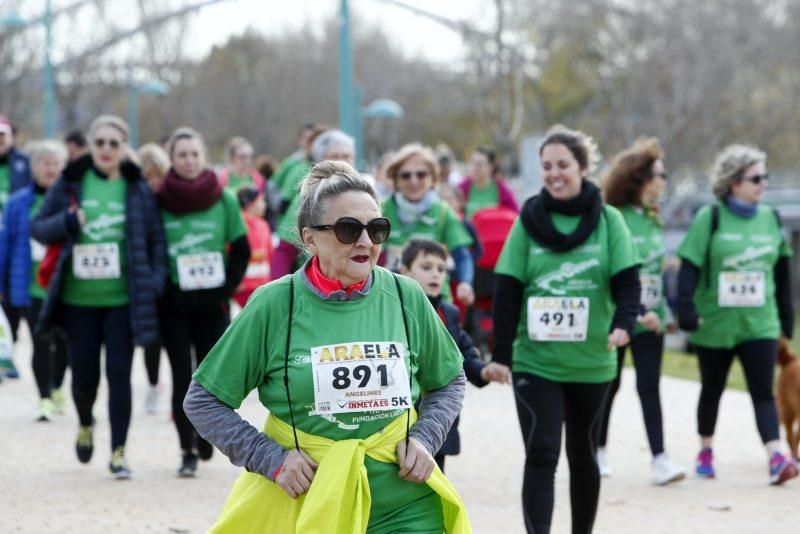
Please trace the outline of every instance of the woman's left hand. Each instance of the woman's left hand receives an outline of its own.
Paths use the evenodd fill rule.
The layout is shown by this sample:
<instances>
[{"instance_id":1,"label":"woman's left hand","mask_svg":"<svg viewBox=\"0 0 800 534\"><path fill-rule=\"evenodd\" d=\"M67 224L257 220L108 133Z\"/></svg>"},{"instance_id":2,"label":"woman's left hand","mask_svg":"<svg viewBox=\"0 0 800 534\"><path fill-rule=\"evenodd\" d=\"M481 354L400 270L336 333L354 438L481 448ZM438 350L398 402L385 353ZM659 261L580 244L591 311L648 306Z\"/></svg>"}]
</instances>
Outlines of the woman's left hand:
<instances>
[{"instance_id":1,"label":"woman's left hand","mask_svg":"<svg viewBox=\"0 0 800 534\"><path fill-rule=\"evenodd\" d=\"M619 328L615 328L608 336L608 341L607 350L614 348L624 347L630 343L630 337L628 333L624 330Z\"/></svg>"},{"instance_id":2,"label":"woman's left hand","mask_svg":"<svg viewBox=\"0 0 800 534\"><path fill-rule=\"evenodd\" d=\"M464 282L460 282L456 289L456 297L463 305L468 306L472 305L475 300L475 296L474 291L470 283Z\"/></svg>"},{"instance_id":3,"label":"woman's left hand","mask_svg":"<svg viewBox=\"0 0 800 534\"><path fill-rule=\"evenodd\" d=\"M397 444L397 449L398 463L400 467L399 476L405 480L417 483L423 483L428 479L433 471L436 464L434 458L420 442L413 438L409 438L408 443L408 450L406 450L406 440L404 439Z\"/></svg>"}]
</instances>

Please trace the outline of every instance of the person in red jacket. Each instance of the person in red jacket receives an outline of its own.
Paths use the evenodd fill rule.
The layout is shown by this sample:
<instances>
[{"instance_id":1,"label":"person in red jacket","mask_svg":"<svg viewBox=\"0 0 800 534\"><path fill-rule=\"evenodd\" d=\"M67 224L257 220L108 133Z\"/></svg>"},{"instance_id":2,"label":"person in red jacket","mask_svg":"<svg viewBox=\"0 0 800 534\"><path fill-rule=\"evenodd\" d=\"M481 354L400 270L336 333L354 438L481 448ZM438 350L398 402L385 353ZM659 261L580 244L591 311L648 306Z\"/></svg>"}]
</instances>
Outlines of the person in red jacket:
<instances>
[{"instance_id":1,"label":"person in red jacket","mask_svg":"<svg viewBox=\"0 0 800 534\"><path fill-rule=\"evenodd\" d=\"M271 280L271 264L273 252L272 235L270 228L263 217L266 207L266 203L263 193L253 186L244 186L237 191L237 195L248 230L247 238L250 246L251 254L246 273L233 299L243 308L251 294L258 288Z\"/></svg>"}]
</instances>

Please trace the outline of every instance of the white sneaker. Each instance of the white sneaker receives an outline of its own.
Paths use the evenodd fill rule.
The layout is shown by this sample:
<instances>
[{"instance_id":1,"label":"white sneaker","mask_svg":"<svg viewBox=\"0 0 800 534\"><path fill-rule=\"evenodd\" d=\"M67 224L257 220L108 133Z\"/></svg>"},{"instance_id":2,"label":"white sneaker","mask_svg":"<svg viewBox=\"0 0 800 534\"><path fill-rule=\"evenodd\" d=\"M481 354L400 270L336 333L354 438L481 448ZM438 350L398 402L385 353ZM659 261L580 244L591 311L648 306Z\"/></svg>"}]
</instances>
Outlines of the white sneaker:
<instances>
[{"instance_id":1,"label":"white sneaker","mask_svg":"<svg viewBox=\"0 0 800 534\"><path fill-rule=\"evenodd\" d=\"M654 458L651 465L651 482L655 485L661 486L681 480L685 477L685 470L681 467L676 465L671 462L665 453L661 453Z\"/></svg>"},{"instance_id":2,"label":"white sneaker","mask_svg":"<svg viewBox=\"0 0 800 534\"><path fill-rule=\"evenodd\" d=\"M598 464L599 470L601 477L607 478L611 476L612 470L608 462L607 453L605 447L599 447L596 452L596 459Z\"/></svg>"},{"instance_id":3,"label":"white sneaker","mask_svg":"<svg viewBox=\"0 0 800 534\"><path fill-rule=\"evenodd\" d=\"M158 413L158 403L160 395L159 387L150 385L148 389L145 402L145 407L146 413L152 415Z\"/></svg>"}]
</instances>

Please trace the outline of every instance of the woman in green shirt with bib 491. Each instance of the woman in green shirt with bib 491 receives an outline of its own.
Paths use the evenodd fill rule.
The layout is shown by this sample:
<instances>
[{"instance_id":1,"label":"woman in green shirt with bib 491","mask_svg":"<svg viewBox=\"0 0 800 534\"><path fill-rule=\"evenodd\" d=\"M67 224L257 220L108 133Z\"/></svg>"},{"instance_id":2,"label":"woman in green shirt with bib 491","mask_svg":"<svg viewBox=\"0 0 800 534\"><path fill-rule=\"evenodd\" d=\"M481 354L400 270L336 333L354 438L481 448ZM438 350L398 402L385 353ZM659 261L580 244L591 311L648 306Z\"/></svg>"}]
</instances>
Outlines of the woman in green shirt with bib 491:
<instances>
[{"instance_id":1,"label":"woman in green shirt with bib 491","mask_svg":"<svg viewBox=\"0 0 800 534\"><path fill-rule=\"evenodd\" d=\"M554 478L562 441L562 426L566 426L566 452L569 461L573 532L591 532L599 499L600 477L595 457L595 438L603 404L617 369L616 349L629 343L639 309L640 288L637 256L626 223L617 208L603 205L599 188L587 179L594 153L593 143L584 134L558 126L549 131L540 149L544 186L540 194L527 200L509 235L495 269L496 276L493 360L511 366L517 407L526 453L522 493L524 522L529 533L546 534L550 529L554 500Z\"/></svg>"},{"instance_id":2,"label":"woman in green shirt with bib 491","mask_svg":"<svg viewBox=\"0 0 800 534\"><path fill-rule=\"evenodd\" d=\"M663 162L663 152L656 138L640 140L615 157L603 183L606 202L620 210L632 235L635 248L640 259L641 309L637 327L630 345L636 371L636 383L653 460L651 464L651 480L653 484L663 485L685 478L684 470L670 461L664 450L662 415L659 388L660 375L664 344L664 332L669 316L662 288L664 241L658 210L658 200L664 189L667 174ZM597 456L602 476L610 476L611 472L606 455L606 445L612 403L620 384L621 373L627 346L618 349L618 367L604 411L601 423Z\"/></svg>"},{"instance_id":3,"label":"woman in green shirt with bib 491","mask_svg":"<svg viewBox=\"0 0 800 534\"><path fill-rule=\"evenodd\" d=\"M711 175L712 187L717 202L698 211L678 251L680 258L678 315L681 328L690 332L690 341L697 349L702 385L697 414L701 448L696 461L696 473L703 478L715 478L712 448L719 403L734 356L738 356L743 368L754 408L758 430L768 456L770 484L780 484L799 474L795 462L780 452L778 416L773 395L773 382L779 336L792 337L794 321L790 284L790 259L792 252L783 235L780 221L775 210L760 203L769 180L766 171L766 154L755 148L742 145L730 145L718 155Z\"/></svg>"}]
</instances>

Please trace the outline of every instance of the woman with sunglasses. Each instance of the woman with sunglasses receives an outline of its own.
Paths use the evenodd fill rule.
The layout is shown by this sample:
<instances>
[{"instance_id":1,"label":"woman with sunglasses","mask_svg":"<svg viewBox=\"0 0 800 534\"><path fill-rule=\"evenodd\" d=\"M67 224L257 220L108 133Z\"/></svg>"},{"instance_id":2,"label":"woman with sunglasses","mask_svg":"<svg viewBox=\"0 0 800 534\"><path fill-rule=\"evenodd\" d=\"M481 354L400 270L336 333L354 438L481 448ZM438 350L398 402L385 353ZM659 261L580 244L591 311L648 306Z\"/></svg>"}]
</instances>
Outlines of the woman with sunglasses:
<instances>
[{"instance_id":1,"label":"woman with sunglasses","mask_svg":"<svg viewBox=\"0 0 800 534\"><path fill-rule=\"evenodd\" d=\"M89 462L93 453L94 418L92 412L100 379L100 349L105 344L105 370L108 383L112 457L109 467L115 479L130 479L131 472L125 459L125 446L131 414L131 368L134 345L148 346L158 340L157 298L162 291L166 272L166 254L162 222L153 194L137 166L126 159L128 127L119 117L104 115L93 120L89 131L91 153L67 165L60 180L50 188L36 217L31 223L31 237L47 245L62 245L37 327L42 331L59 322L66 332L72 376L72 391L80 422L76 446L77 458L83 463Z\"/></svg>"},{"instance_id":2,"label":"woman with sunglasses","mask_svg":"<svg viewBox=\"0 0 800 534\"><path fill-rule=\"evenodd\" d=\"M259 288L196 372L184 405L197 430L227 455L232 463L247 468L233 489L216 527L219 531L300 532L468 532L469 525L461 501L437 467L432 455L439 449L461 405L465 381L460 353L417 283L375 266L382 245L390 234L390 222L382 216L376 189L345 162L325 161L316 165L303 182L296 226L311 257L299 271ZM270 414L263 434L241 419L234 411L254 388ZM418 417L411 407L421 392L425 392Z\"/></svg>"},{"instance_id":3,"label":"woman with sunglasses","mask_svg":"<svg viewBox=\"0 0 800 534\"><path fill-rule=\"evenodd\" d=\"M391 222L393 231L387 242L387 249L381 263L392 271L399 272L403 248L407 242L416 237L432 239L446 247L455 264L455 270L458 281L455 295L458 301L467 306L474 302L473 280L474 276L474 264L469 248L474 242L467 229L449 205L441 200L435 188L439 181L439 167L433 152L428 148L418 144L409 144L399 149L387 169L387 175L393 180L395 192L383 204L384 213ZM446 283L444 293L449 300L450 294L449 287Z\"/></svg>"},{"instance_id":4,"label":"woman with sunglasses","mask_svg":"<svg viewBox=\"0 0 800 534\"><path fill-rule=\"evenodd\" d=\"M263 176L253 165L254 150L252 145L246 138L236 136L229 140L227 150L229 165L220 172L219 179L223 186L235 194L238 189L243 186L251 186L257 188L260 192L264 192L265 186L265 180Z\"/></svg>"},{"instance_id":5,"label":"woman with sunglasses","mask_svg":"<svg viewBox=\"0 0 800 534\"><path fill-rule=\"evenodd\" d=\"M230 321L229 300L237 289L246 271L250 255L246 226L239 208L238 201L231 192L222 188L216 174L206 167L206 151L203 139L197 131L184 127L176 130L169 139L167 148L171 166L156 196L162 211L167 242L169 274L164 298L160 308L161 335L171 367L173 380L172 411L183 458L177 474L181 477L195 477L198 459L209 460L214 448L206 441L197 437L195 430L183 411L183 401L191 381L191 374L222 335Z\"/></svg>"},{"instance_id":6,"label":"woman with sunglasses","mask_svg":"<svg viewBox=\"0 0 800 534\"><path fill-rule=\"evenodd\" d=\"M611 407L619 386L626 350L630 347L635 366L637 391L639 396L652 457L651 480L654 485L663 485L685 478L684 470L671 462L664 452L662 415L659 390L660 371L664 347L664 331L672 322L662 291L664 244L662 225L658 212L658 201L663 192L667 175L663 161L663 152L656 138L640 139L615 157L603 181L606 203L619 209L633 237L633 242L642 263L640 268L641 296L641 310L633 337L629 345L617 349L617 372L612 384L600 424L599 447L596 453L601 476L610 476L611 472L606 454L606 448Z\"/></svg>"},{"instance_id":7,"label":"woman with sunglasses","mask_svg":"<svg viewBox=\"0 0 800 534\"><path fill-rule=\"evenodd\" d=\"M698 211L678 251L680 258L678 315L680 327L690 333L690 342L696 347L702 384L697 413L697 421L701 449L696 461L696 472L702 478L714 478L713 440L720 401L734 356L740 359L754 407L757 429L767 452L770 484L780 484L798 475L798 469L793 460L781 453L777 412L773 395L773 382L779 336L791 337L794 329L790 266L792 251L784 236L777 212L761 202L768 183L765 153L754 147L730 144L717 156L711 175L711 186L717 202Z\"/></svg>"},{"instance_id":8,"label":"woman with sunglasses","mask_svg":"<svg viewBox=\"0 0 800 534\"><path fill-rule=\"evenodd\" d=\"M572 532L591 533L598 505L600 477L595 457L596 432L605 399L617 371L616 349L629 344L639 310L640 288L637 256L624 218L615 207L603 206L600 189L587 179L596 153L593 142L585 134L556 125L547 134L539 152L545 184L540 194L527 200L511 230L495 269L496 275L493 361L511 366L518 414L526 453L522 490L523 514L528 533L546 534L550 530L554 501L554 479L562 445L562 427L566 428L566 454L569 462Z\"/></svg>"}]
</instances>

